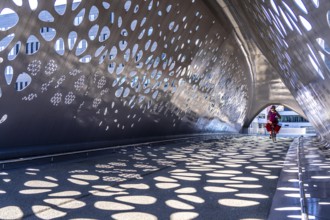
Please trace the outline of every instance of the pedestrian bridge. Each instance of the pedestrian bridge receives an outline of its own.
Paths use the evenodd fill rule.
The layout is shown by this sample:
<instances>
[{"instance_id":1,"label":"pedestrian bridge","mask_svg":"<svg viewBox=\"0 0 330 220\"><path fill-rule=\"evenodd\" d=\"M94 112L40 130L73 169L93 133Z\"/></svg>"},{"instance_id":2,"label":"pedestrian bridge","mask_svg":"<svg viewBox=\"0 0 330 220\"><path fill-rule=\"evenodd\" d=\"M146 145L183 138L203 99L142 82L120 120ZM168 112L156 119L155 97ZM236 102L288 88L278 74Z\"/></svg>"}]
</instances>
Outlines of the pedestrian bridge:
<instances>
[{"instance_id":1,"label":"pedestrian bridge","mask_svg":"<svg viewBox=\"0 0 330 220\"><path fill-rule=\"evenodd\" d=\"M1 158L6 159L52 153L91 149L98 147L137 142L141 140L156 139L177 135L216 132L244 133L249 124L262 108L270 104L284 104L308 119L324 141L330 141L329 85L330 3L324 0L264 1L255 0L243 1L210 0L168 1L149 0L133 1L95 1L75 0L33 1L11 0L0 2L0 139Z\"/></svg>"},{"instance_id":2,"label":"pedestrian bridge","mask_svg":"<svg viewBox=\"0 0 330 220\"><path fill-rule=\"evenodd\" d=\"M298 218L307 214L314 219L325 219L328 215L329 198L328 193L329 166L328 149L330 138L330 1L322 0L125 0L118 1L109 0L9 0L0 2L0 163L2 167L0 174L0 219L40 218L119 219L187 219L217 219L217 215L229 219L277 219ZM292 109L310 121L319 136L302 141L281 138L278 143L271 143L268 137L243 135L254 117L269 104L280 104Z\"/></svg>"}]
</instances>

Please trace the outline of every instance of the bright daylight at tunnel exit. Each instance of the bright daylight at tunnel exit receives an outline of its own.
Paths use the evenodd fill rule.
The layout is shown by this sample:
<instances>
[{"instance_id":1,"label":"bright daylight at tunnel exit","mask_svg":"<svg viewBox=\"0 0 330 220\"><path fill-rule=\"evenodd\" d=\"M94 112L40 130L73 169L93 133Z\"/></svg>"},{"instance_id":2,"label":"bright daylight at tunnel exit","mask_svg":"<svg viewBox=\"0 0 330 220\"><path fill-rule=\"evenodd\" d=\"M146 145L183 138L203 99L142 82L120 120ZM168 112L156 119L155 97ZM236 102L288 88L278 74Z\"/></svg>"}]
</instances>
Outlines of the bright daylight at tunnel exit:
<instances>
[{"instance_id":1,"label":"bright daylight at tunnel exit","mask_svg":"<svg viewBox=\"0 0 330 220\"><path fill-rule=\"evenodd\" d=\"M323 0L167 0L7 0L0 3L0 219L81 219L96 220L109 219L132 220L142 219L147 220L224 219L233 220L330 219L330 158L330 89L330 2Z\"/></svg>"}]
</instances>

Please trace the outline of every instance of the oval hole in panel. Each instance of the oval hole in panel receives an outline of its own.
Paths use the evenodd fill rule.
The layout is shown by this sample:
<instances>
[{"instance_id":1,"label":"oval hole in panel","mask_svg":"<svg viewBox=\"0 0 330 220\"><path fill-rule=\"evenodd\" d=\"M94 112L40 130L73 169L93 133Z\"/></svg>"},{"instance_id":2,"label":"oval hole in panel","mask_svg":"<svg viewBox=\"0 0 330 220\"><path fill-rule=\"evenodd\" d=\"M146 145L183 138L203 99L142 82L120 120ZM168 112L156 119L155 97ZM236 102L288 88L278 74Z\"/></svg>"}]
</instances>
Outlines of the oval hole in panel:
<instances>
[{"instance_id":1,"label":"oval hole in panel","mask_svg":"<svg viewBox=\"0 0 330 220\"><path fill-rule=\"evenodd\" d=\"M77 33L75 31L71 31L68 36L68 44L69 50L72 50L76 42L77 38Z\"/></svg>"},{"instance_id":2,"label":"oval hole in panel","mask_svg":"<svg viewBox=\"0 0 330 220\"><path fill-rule=\"evenodd\" d=\"M128 36L128 33L126 29L122 29L121 31L121 35L125 37Z\"/></svg>"},{"instance_id":3,"label":"oval hole in panel","mask_svg":"<svg viewBox=\"0 0 330 220\"><path fill-rule=\"evenodd\" d=\"M279 9L282 17L287 25L292 31L293 29L293 28L287 16L279 6Z\"/></svg>"},{"instance_id":4,"label":"oval hole in panel","mask_svg":"<svg viewBox=\"0 0 330 220\"><path fill-rule=\"evenodd\" d=\"M59 38L55 43L54 48L55 46L55 50L59 55L63 55L65 50L64 49L64 40L61 38Z\"/></svg>"},{"instance_id":5,"label":"oval hole in panel","mask_svg":"<svg viewBox=\"0 0 330 220\"><path fill-rule=\"evenodd\" d=\"M120 28L122 24L123 23L122 18L120 15L118 18L118 27Z\"/></svg>"},{"instance_id":6,"label":"oval hole in panel","mask_svg":"<svg viewBox=\"0 0 330 220\"><path fill-rule=\"evenodd\" d=\"M16 82L15 87L17 91L22 91L28 87L31 83L32 79L27 73L23 72L24 73L19 74L16 80Z\"/></svg>"},{"instance_id":7,"label":"oval hole in panel","mask_svg":"<svg viewBox=\"0 0 330 220\"><path fill-rule=\"evenodd\" d=\"M158 90L157 90L152 94L152 98L155 99L157 98L158 94Z\"/></svg>"},{"instance_id":8,"label":"oval hole in panel","mask_svg":"<svg viewBox=\"0 0 330 220\"><path fill-rule=\"evenodd\" d=\"M116 70L116 74L118 75L122 73L125 67L124 64L120 63L122 64L119 64Z\"/></svg>"},{"instance_id":9,"label":"oval hole in panel","mask_svg":"<svg viewBox=\"0 0 330 220\"><path fill-rule=\"evenodd\" d=\"M171 22L170 22L169 26L169 30L172 30L175 24L175 22L173 21Z\"/></svg>"},{"instance_id":10,"label":"oval hole in panel","mask_svg":"<svg viewBox=\"0 0 330 220\"><path fill-rule=\"evenodd\" d=\"M138 76L133 76L135 77L132 77L130 85L131 85L131 88L135 88L138 84Z\"/></svg>"},{"instance_id":11,"label":"oval hole in panel","mask_svg":"<svg viewBox=\"0 0 330 220\"><path fill-rule=\"evenodd\" d=\"M73 0L72 7L72 11L76 10L80 4L81 2L81 0Z\"/></svg>"},{"instance_id":12,"label":"oval hole in panel","mask_svg":"<svg viewBox=\"0 0 330 220\"><path fill-rule=\"evenodd\" d=\"M169 13L172 7L172 5L168 5L166 8L166 12Z\"/></svg>"},{"instance_id":13,"label":"oval hole in panel","mask_svg":"<svg viewBox=\"0 0 330 220\"><path fill-rule=\"evenodd\" d=\"M145 46L145 50L146 52L149 48L151 44L151 40L150 39L146 42Z\"/></svg>"},{"instance_id":14,"label":"oval hole in panel","mask_svg":"<svg viewBox=\"0 0 330 220\"><path fill-rule=\"evenodd\" d=\"M114 62L113 62L109 64L108 67L108 72L111 74L113 74L116 67L116 63Z\"/></svg>"},{"instance_id":15,"label":"oval hole in panel","mask_svg":"<svg viewBox=\"0 0 330 220\"><path fill-rule=\"evenodd\" d=\"M41 35L46 41L50 41L54 39L56 35L56 30L52 28L48 27L42 27L40 30Z\"/></svg>"},{"instance_id":16,"label":"oval hole in panel","mask_svg":"<svg viewBox=\"0 0 330 220\"><path fill-rule=\"evenodd\" d=\"M55 11L60 15L64 15L64 14L66 10L67 4L67 0L56 0L54 6ZM33 0L31 1L35 1L37 0Z\"/></svg>"},{"instance_id":17,"label":"oval hole in panel","mask_svg":"<svg viewBox=\"0 0 330 220\"><path fill-rule=\"evenodd\" d=\"M113 46L109 54L109 60L112 60L116 58L117 54L117 47L115 46Z\"/></svg>"},{"instance_id":18,"label":"oval hole in panel","mask_svg":"<svg viewBox=\"0 0 330 220\"><path fill-rule=\"evenodd\" d=\"M306 14L308 14L308 12L303 2L301 1L303 0L294 0L295 4L299 7L300 10Z\"/></svg>"},{"instance_id":19,"label":"oval hole in panel","mask_svg":"<svg viewBox=\"0 0 330 220\"><path fill-rule=\"evenodd\" d=\"M40 43L38 39L33 35L32 35L27 39L26 48L26 53L27 55L31 55L35 53L39 50L40 46Z\"/></svg>"},{"instance_id":20,"label":"oval hole in panel","mask_svg":"<svg viewBox=\"0 0 330 220\"><path fill-rule=\"evenodd\" d=\"M123 87L121 87L115 92L115 96L119 98L122 94L123 90Z\"/></svg>"},{"instance_id":21,"label":"oval hole in panel","mask_svg":"<svg viewBox=\"0 0 330 220\"><path fill-rule=\"evenodd\" d=\"M75 26L79 26L83 21L85 13L85 9L82 9L77 15L74 19L74 24Z\"/></svg>"},{"instance_id":22,"label":"oval hole in panel","mask_svg":"<svg viewBox=\"0 0 330 220\"><path fill-rule=\"evenodd\" d=\"M96 24L90 28L88 35L90 39L90 40L94 40L98 34L99 26L100 25Z\"/></svg>"},{"instance_id":23,"label":"oval hole in panel","mask_svg":"<svg viewBox=\"0 0 330 220\"><path fill-rule=\"evenodd\" d=\"M146 17L145 17L141 20L140 27L141 27L145 24L146 20Z\"/></svg>"},{"instance_id":24,"label":"oval hole in panel","mask_svg":"<svg viewBox=\"0 0 330 220\"><path fill-rule=\"evenodd\" d=\"M20 50L21 46L21 42L20 41L16 43L10 51L8 55L8 60L14 60L17 56Z\"/></svg>"},{"instance_id":25,"label":"oval hole in panel","mask_svg":"<svg viewBox=\"0 0 330 220\"><path fill-rule=\"evenodd\" d=\"M76 56L78 56L82 54L87 50L88 46L88 42L84 39L82 40L78 43L77 49L76 47L76 53L75 51Z\"/></svg>"},{"instance_id":26,"label":"oval hole in panel","mask_svg":"<svg viewBox=\"0 0 330 220\"><path fill-rule=\"evenodd\" d=\"M78 62L85 63L89 63L91 60L91 56L90 55L86 55L78 60L80 61Z\"/></svg>"},{"instance_id":27,"label":"oval hole in panel","mask_svg":"<svg viewBox=\"0 0 330 220\"><path fill-rule=\"evenodd\" d=\"M105 47L103 44L102 46L97 49L94 55L96 57L97 57L101 54Z\"/></svg>"},{"instance_id":28,"label":"oval hole in panel","mask_svg":"<svg viewBox=\"0 0 330 220\"><path fill-rule=\"evenodd\" d=\"M154 52L157 48L158 45L156 41L154 41L151 47L151 52Z\"/></svg>"},{"instance_id":29,"label":"oval hole in panel","mask_svg":"<svg viewBox=\"0 0 330 220\"><path fill-rule=\"evenodd\" d=\"M290 14L288 14L290 18L291 16L294 20L295 21L297 22L298 20L296 16L290 7L284 2L281 3L285 6L286 11ZM272 19L268 18L269 16L267 13L268 17L267 16L268 20L271 22L271 20Z\"/></svg>"},{"instance_id":30,"label":"oval hole in panel","mask_svg":"<svg viewBox=\"0 0 330 220\"><path fill-rule=\"evenodd\" d=\"M12 37L11 35L8 35L1 40L0 43L1 47L0 48L0 52L7 48L10 43L11 43L14 38L15 35L13 33ZM1 18L0 20L1 22Z\"/></svg>"},{"instance_id":31,"label":"oval hole in panel","mask_svg":"<svg viewBox=\"0 0 330 220\"><path fill-rule=\"evenodd\" d=\"M313 3L316 8L320 7L319 6L319 0L312 0Z\"/></svg>"},{"instance_id":32,"label":"oval hole in panel","mask_svg":"<svg viewBox=\"0 0 330 220\"><path fill-rule=\"evenodd\" d=\"M7 116L9 115L5 114L1 117L0 122L0 124L4 123L7 119L9 117ZM1 87L0 89L0 98L2 96Z\"/></svg>"},{"instance_id":33,"label":"oval hole in panel","mask_svg":"<svg viewBox=\"0 0 330 220\"><path fill-rule=\"evenodd\" d=\"M129 95L130 91L129 87L128 89L127 87L124 91L123 96L125 98Z\"/></svg>"},{"instance_id":34,"label":"oval hole in panel","mask_svg":"<svg viewBox=\"0 0 330 220\"><path fill-rule=\"evenodd\" d=\"M137 13L139 10L139 5L136 5L134 9L134 13Z\"/></svg>"},{"instance_id":35,"label":"oval hole in panel","mask_svg":"<svg viewBox=\"0 0 330 220\"><path fill-rule=\"evenodd\" d=\"M124 51L126 48L128 44L128 42L124 40L120 40L119 43L119 49L122 51Z\"/></svg>"},{"instance_id":36,"label":"oval hole in panel","mask_svg":"<svg viewBox=\"0 0 330 220\"><path fill-rule=\"evenodd\" d=\"M153 31L153 27L150 27L148 31L148 36L152 35Z\"/></svg>"},{"instance_id":37,"label":"oval hole in panel","mask_svg":"<svg viewBox=\"0 0 330 220\"><path fill-rule=\"evenodd\" d=\"M134 55L135 56L139 46L137 45L139 44L135 44L133 47L131 55L133 59Z\"/></svg>"},{"instance_id":38,"label":"oval hole in panel","mask_svg":"<svg viewBox=\"0 0 330 220\"><path fill-rule=\"evenodd\" d=\"M133 20L131 23L131 27L130 25L132 31L134 31L137 25L137 20Z\"/></svg>"},{"instance_id":39,"label":"oval hole in panel","mask_svg":"<svg viewBox=\"0 0 330 220\"><path fill-rule=\"evenodd\" d=\"M99 60L99 64L103 63L105 59L108 52L108 50L107 50L100 56Z\"/></svg>"},{"instance_id":40,"label":"oval hole in panel","mask_svg":"<svg viewBox=\"0 0 330 220\"><path fill-rule=\"evenodd\" d=\"M136 56L136 57L135 61L138 62L140 61L143 56L143 52L141 49Z\"/></svg>"},{"instance_id":41,"label":"oval hole in panel","mask_svg":"<svg viewBox=\"0 0 330 220\"><path fill-rule=\"evenodd\" d=\"M98 18L99 12L98 8L96 6L92 6L90 10L89 16L89 20L92 21L94 21Z\"/></svg>"},{"instance_id":42,"label":"oval hole in panel","mask_svg":"<svg viewBox=\"0 0 330 220\"><path fill-rule=\"evenodd\" d=\"M104 8L105 9L109 9L110 8L110 4L106 2L102 2L102 4Z\"/></svg>"},{"instance_id":43,"label":"oval hole in panel","mask_svg":"<svg viewBox=\"0 0 330 220\"><path fill-rule=\"evenodd\" d=\"M104 26L101 31L99 37L99 41L102 42L103 42L109 38L111 33L110 30L107 26Z\"/></svg>"},{"instance_id":44,"label":"oval hole in panel","mask_svg":"<svg viewBox=\"0 0 330 220\"><path fill-rule=\"evenodd\" d=\"M9 8L5 8L1 11L0 15L1 17L6 15L9 16L10 16L10 20L6 19L0 19L0 27L6 27L6 30L10 29L15 26L16 26L19 20L19 17L16 12Z\"/></svg>"},{"instance_id":45,"label":"oval hole in panel","mask_svg":"<svg viewBox=\"0 0 330 220\"><path fill-rule=\"evenodd\" d=\"M36 10L38 6L38 1L34 0L29 0L29 5L32 11Z\"/></svg>"},{"instance_id":46,"label":"oval hole in panel","mask_svg":"<svg viewBox=\"0 0 330 220\"><path fill-rule=\"evenodd\" d=\"M305 17L299 16L300 21L306 30L309 31L312 29L312 25L304 18Z\"/></svg>"},{"instance_id":47,"label":"oval hole in panel","mask_svg":"<svg viewBox=\"0 0 330 220\"><path fill-rule=\"evenodd\" d=\"M138 37L138 38L140 41L143 37L145 33L145 29L143 29L140 33Z\"/></svg>"},{"instance_id":48,"label":"oval hole in panel","mask_svg":"<svg viewBox=\"0 0 330 220\"><path fill-rule=\"evenodd\" d=\"M131 1L129 0L130 1L126 1L124 7L125 11L128 12L131 6Z\"/></svg>"},{"instance_id":49,"label":"oval hole in panel","mask_svg":"<svg viewBox=\"0 0 330 220\"><path fill-rule=\"evenodd\" d=\"M325 52L328 54L330 54L330 47L325 40L321 38L317 38L316 40L317 42L323 50Z\"/></svg>"},{"instance_id":50,"label":"oval hole in panel","mask_svg":"<svg viewBox=\"0 0 330 220\"><path fill-rule=\"evenodd\" d=\"M151 0L148 6L148 10L151 11L153 6L153 0Z\"/></svg>"},{"instance_id":51,"label":"oval hole in panel","mask_svg":"<svg viewBox=\"0 0 330 220\"><path fill-rule=\"evenodd\" d=\"M153 80L154 79L156 75L157 71L155 68L151 73L150 76Z\"/></svg>"},{"instance_id":52,"label":"oval hole in panel","mask_svg":"<svg viewBox=\"0 0 330 220\"><path fill-rule=\"evenodd\" d=\"M6 67L4 72L7 85L10 85L12 81L13 77L13 70L12 66L8 66Z\"/></svg>"},{"instance_id":53,"label":"oval hole in panel","mask_svg":"<svg viewBox=\"0 0 330 220\"><path fill-rule=\"evenodd\" d=\"M40 12L38 16L39 20L43 21L44 22L53 22L54 20L54 18L48 11L44 10Z\"/></svg>"},{"instance_id":54,"label":"oval hole in panel","mask_svg":"<svg viewBox=\"0 0 330 220\"><path fill-rule=\"evenodd\" d=\"M128 62L130 57L130 49L129 48L125 51L124 58L125 62Z\"/></svg>"},{"instance_id":55,"label":"oval hole in panel","mask_svg":"<svg viewBox=\"0 0 330 220\"><path fill-rule=\"evenodd\" d=\"M157 68L160 62L160 58L158 57L157 56L153 64L153 68Z\"/></svg>"},{"instance_id":56,"label":"oval hole in panel","mask_svg":"<svg viewBox=\"0 0 330 220\"><path fill-rule=\"evenodd\" d=\"M11 0L18 6L22 6L22 0Z\"/></svg>"}]
</instances>

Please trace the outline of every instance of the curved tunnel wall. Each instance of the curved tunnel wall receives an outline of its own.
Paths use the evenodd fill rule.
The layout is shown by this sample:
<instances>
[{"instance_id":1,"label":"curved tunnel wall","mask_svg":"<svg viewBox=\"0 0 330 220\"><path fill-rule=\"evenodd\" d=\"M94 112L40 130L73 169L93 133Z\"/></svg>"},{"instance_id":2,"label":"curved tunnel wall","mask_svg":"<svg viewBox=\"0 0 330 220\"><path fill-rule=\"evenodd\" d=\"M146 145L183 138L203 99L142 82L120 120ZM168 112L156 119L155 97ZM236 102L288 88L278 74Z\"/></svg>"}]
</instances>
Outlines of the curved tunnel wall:
<instances>
[{"instance_id":1,"label":"curved tunnel wall","mask_svg":"<svg viewBox=\"0 0 330 220\"><path fill-rule=\"evenodd\" d=\"M277 71L286 86L297 101L309 120L324 139L330 141L330 92L329 88L330 66L330 2L323 0L315 0L311 1L303 0L281 0L261 1L257 0L243 1L234 0L236 1L227 1L240 24L241 28L248 36L252 36L253 40L258 46L269 61Z\"/></svg>"},{"instance_id":2,"label":"curved tunnel wall","mask_svg":"<svg viewBox=\"0 0 330 220\"><path fill-rule=\"evenodd\" d=\"M6 26L0 30L0 107L0 146L3 158L67 151L92 147L80 143L122 140L123 142L132 138L174 135L213 131L236 132L240 130L244 122L250 104L252 78L244 56L226 19L210 12L204 1L158 1L154 0L142 1L83 1L67 1L67 5L56 5L64 1L53 1L53 5L46 1L4 1L0 2L1 26ZM38 3L31 6L29 2Z\"/></svg>"}]
</instances>

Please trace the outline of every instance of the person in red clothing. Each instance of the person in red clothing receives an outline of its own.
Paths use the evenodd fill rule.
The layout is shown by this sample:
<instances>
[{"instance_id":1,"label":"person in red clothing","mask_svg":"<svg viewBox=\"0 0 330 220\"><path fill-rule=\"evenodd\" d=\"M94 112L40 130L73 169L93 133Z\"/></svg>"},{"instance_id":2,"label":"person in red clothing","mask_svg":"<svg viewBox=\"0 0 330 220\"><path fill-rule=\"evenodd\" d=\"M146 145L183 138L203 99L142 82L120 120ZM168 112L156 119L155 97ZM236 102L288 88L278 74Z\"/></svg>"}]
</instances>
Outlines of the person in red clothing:
<instances>
[{"instance_id":1,"label":"person in red clothing","mask_svg":"<svg viewBox=\"0 0 330 220\"><path fill-rule=\"evenodd\" d=\"M278 133L281 127L281 126L278 125L278 119L282 118L281 117L280 114L276 111L276 107L273 105L268 113L267 118L267 123L265 127L266 127L267 131L271 134L272 128L273 125L274 129L274 130L276 134ZM271 136L270 137L271 139Z\"/></svg>"}]
</instances>

